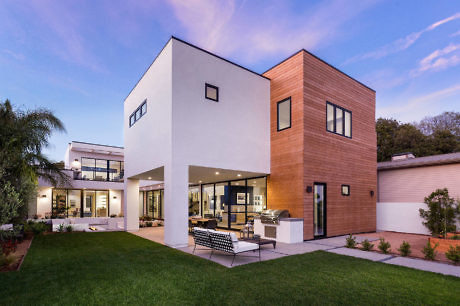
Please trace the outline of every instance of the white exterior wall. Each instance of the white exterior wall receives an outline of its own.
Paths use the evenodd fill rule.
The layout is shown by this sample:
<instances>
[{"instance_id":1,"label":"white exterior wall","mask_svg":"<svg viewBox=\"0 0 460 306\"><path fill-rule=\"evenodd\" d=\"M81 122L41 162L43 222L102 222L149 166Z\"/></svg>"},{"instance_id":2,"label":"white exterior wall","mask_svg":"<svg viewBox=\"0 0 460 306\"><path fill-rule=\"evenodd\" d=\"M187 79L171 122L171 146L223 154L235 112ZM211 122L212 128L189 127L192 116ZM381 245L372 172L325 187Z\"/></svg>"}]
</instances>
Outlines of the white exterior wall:
<instances>
[{"instance_id":1,"label":"white exterior wall","mask_svg":"<svg viewBox=\"0 0 460 306\"><path fill-rule=\"evenodd\" d=\"M377 231L389 231L422 234L430 234L426 227L422 224L423 220L419 214L419 208L427 209L427 205L425 203L415 202L377 202L377 212L376 210L377 220L376 225L377 227Z\"/></svg>"},{"instance_id":2,"label":"white exterior wall","mask_svg":"<svg viewBox=\"0 0 460 306\"><path fill-rule=\"evenodd\" d=\"M172 124L173 136L173 161L186 165L190 165L265 173L270 173L270 81L216 57L176 40L172 40L173 45L172 80L173 116ZM205 98L205 83L219 87L219 101L215 102Z\"/></svg>"},{"instance_id":3,"label":"white exterior wall","mask_svg":"<svg viewBox=\"0 0 460 306\"><path fill-rule=\"evenodd\" d=\"M124 117L125 179L152 169L160 167L171 160L172 108L172 40L164 48L129 95L124 102ZM133 126L129 127L129 117L142 103L147 98L147 113L138 121Z\"/></svg>"}]
</instances>

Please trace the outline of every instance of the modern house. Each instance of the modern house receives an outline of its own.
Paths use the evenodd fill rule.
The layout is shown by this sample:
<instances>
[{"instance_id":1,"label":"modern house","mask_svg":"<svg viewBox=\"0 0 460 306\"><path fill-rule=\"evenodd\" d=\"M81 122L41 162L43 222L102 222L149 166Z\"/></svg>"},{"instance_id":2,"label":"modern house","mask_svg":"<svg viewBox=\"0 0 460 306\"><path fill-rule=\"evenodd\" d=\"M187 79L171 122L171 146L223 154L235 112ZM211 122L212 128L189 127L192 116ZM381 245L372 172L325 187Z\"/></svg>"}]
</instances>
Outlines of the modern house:
<instances>
[{"instance_id":1,"label":"modern house","mask_svg":"<svg viewBox=\"0 0 460 306\"><path fill-rule=\"evenodd\" d=\"M374 231L376 227L376 194L377 188L375 114L375 92L371 89L304 50L300 51L261 75L172 36L124 101L124 132L125 146L124 207L125 229L129 231L138 230L140 213L165 218L165 243L174 247L185 246L188 241L187 233L188 217L194 215L217 218L219 227L237 229L264 209L287 209L292 217L303 220L303 240L359 232ZM151 181L143 185L142 180Z\"/></svg>"},{"instance_id":2,"label":"modern house","mask_svg":"<svg viewBox=\"0 0 460 306\"><path fill-rule=\"evenodd\" d=\"M422 223L423 221L419 214L419 208L427 209L424 199L437 189L447 188L450 196L455 199L460 199L460 153L456 153L437 155L417 158L410 153L403 153L393 157L391 161L378 163L377 230L401 232L421 234L430 234L427 229Z\"/></svg>"},{"instance_id":3,"label":"modern house","mask_svg":"<svg viewBox=\"0 0 460 306\"><path fill-rule=\"evenodd\" d=\"M65 172L69 178L69 184L55 187L40 177L37 197L29 206L29 217L36 216L40 218L80 218L91 217L96 218L122 215L123 209L123 193L124 159L123 148L103 145L72 141L67 148L64 161Z\"/></svg>"}]
</instances>

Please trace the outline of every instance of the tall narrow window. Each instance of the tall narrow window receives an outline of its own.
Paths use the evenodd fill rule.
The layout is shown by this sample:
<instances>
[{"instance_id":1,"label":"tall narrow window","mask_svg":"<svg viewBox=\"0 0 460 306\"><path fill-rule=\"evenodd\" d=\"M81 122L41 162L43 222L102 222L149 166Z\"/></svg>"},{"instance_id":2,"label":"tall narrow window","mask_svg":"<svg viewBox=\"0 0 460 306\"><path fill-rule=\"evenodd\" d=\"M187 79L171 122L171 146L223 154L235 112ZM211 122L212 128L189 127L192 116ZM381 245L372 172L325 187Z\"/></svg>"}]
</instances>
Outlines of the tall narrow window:
<instances>
[{"instance_id":1,"label":"tall narrow window","mask_svg":"<svg viewBox=\"0 0 460 306\"><path fill-rule=\"evenodd\" d=\"M280 131L291 127L291 99L290 97L277 103L277 130Z\"/></svg>"},{"instance_id":2,"label":"tall narrow window","mask_svg":"<svg viewBox=\"0 0 460 306\"><path fill-rule=\"evenodd\" d=\"M339 108L336 108L336 133L342 135L343 135L343 110Z\"/></svg>"},{"instance_id":3,"label":"tall narrow window","mask_svg":"<svg viewBox=\"0 0 460 306\"><path fill-rule=\"evenodd\" d=\"M334 107L333 105L328 103L327 106L327 130L333 132L334 132Z\"/></svg>"},{"instance_id":4,"label":"tall narrow window","mask_svg":"<svg viewBox=\"0 0 460 306\"><path fill-rule=\"evenodd\" d=\"M219 91L218 87L205 83L205 98L208 99L218 102L219 95Z\"/></svg>"},{"instance_id":5,"label":"tall narrow window","mask_svg":"<svg viewBox=\"0 0 460 306\"><path fill-rule=\"evenodd\" d=\"M344 114L345 114L344 119L344 135L347 137L351 137L351 113L349 111L345 111Z\"/></svg>"},{"instance_id":6,"label":"tall narrow window","mask_svg":"<svg viewBox=\"0 0 460 306\"><path fill-rule=\"evenodd\" d=\"M348 110L336 105L326 101L326 127L327 131L344 136L350 138L352 137L352 113Z\"/></svg>"}]
</instances>

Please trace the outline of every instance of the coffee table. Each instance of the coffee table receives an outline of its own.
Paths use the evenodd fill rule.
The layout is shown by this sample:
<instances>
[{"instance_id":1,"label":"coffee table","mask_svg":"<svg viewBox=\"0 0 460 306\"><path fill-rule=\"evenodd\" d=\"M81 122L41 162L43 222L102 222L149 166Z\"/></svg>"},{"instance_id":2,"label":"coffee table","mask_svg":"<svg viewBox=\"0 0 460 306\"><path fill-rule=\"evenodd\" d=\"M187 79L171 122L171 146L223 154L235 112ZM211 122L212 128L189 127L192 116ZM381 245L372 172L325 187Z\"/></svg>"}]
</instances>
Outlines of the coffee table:
<instances>
[{"instance_id":1,"label":"coffee table","mask_svg":"<svg viewBox=\"0 0 460 306\"><path fill-rule=\"evenodd\" d=\"M260 249L260 246L265 245L272 244L274 249L276 248L276 240L262 239L246 238L241 239L241 240L249 242L258 244Z\"/></svg>"}]
</instances>

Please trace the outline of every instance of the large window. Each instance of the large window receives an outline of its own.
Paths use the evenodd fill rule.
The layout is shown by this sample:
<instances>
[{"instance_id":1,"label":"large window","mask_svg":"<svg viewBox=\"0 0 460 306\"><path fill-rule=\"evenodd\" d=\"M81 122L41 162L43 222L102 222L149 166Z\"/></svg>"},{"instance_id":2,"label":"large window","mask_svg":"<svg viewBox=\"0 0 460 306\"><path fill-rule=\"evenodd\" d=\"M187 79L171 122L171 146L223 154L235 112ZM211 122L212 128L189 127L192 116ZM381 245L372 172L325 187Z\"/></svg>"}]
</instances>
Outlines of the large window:
<instances>
[{"instance_id":1,"label":"large window","mask_svg":"<svg viewBox=\"0 0 460 306\"><path fill-rule=\"evenodd\" d=\"M146 114L147 110L147 100L144 100L144 102L130 115L129 120L129 126L131 127L136 122L143 116Z\"/></svg>"},{"instance_id":2,"label":"large window","mask_svg":"<svg viewBox=\"0 0 460 306\"><path fill-rule=\"evenodd\" d=\"M291 99L290 97L277 103L277 130L280 131L287 129L291 127Z\"/></svg>"},{"instance_id":3,"label":"large window","mask_svg":"<svg viewBox=\"0 0 460 306\"><path fill-rule=\"evenodd\" d=\"M81 178L84 180L114 181L119 181L123 179L124 171L124 161L116 161L99 159L89 158L82 157L81 166L82 164L82 173Z\"/></svg>"},{"instance_id":4,"label":"large window","mask_svg":"<svg viewBox=\"0 0 460 306\"><path fill-rule=\"evenodd\" d=\"M340 135L350 138L352 137L352 112L329 102L326 102L326 125L327 131Z\"/></svg>"}]
</instances>

